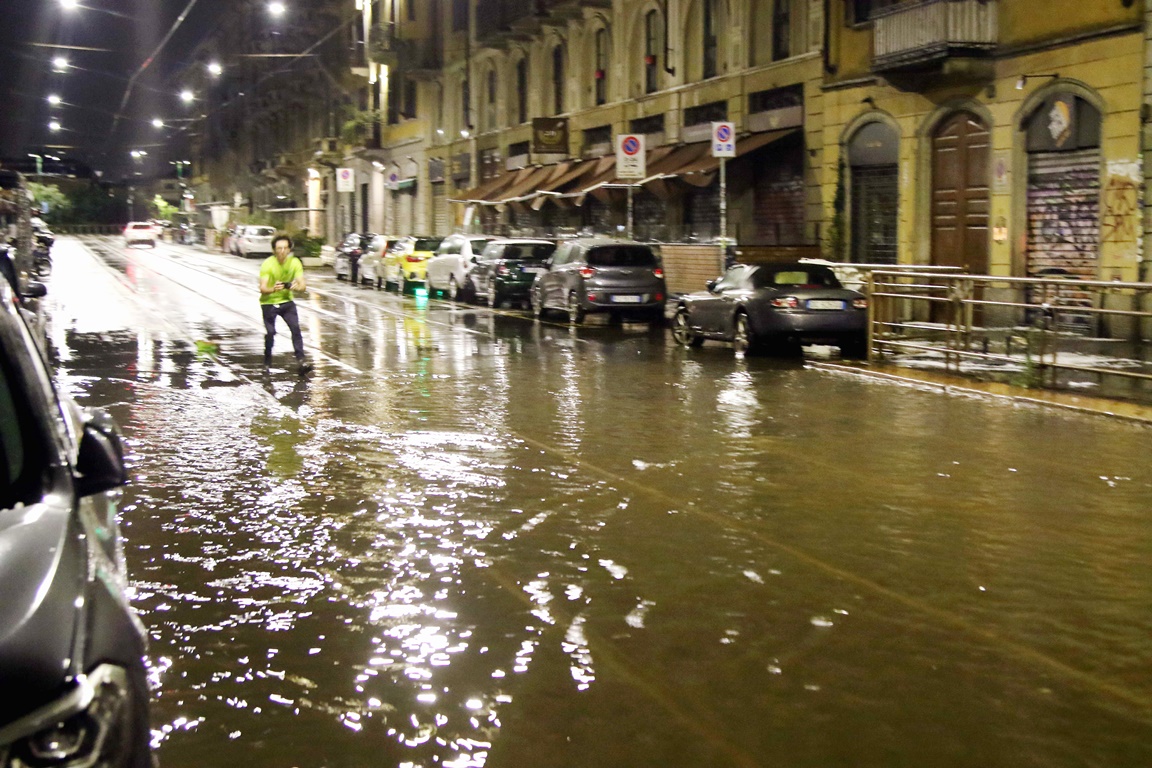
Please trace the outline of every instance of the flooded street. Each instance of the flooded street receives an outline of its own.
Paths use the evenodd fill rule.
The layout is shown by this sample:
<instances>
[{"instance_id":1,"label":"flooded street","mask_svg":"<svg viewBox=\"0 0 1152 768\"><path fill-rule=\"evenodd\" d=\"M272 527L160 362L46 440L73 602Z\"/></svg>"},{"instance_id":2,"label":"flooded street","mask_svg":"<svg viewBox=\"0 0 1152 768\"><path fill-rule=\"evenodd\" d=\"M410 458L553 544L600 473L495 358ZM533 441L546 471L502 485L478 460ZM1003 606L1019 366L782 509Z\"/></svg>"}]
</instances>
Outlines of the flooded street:
<instances>
[{"instance_id":1,"label":"flooded street","mask_svg":"<svg viewBox=\"0 0 1152 768\"><path fill-rule=\"evenodd\" d=\"M350 286L315 268L299 313L315 372L298 378L282 324L271 376L260 374L263 336L255 287L259 263L174 245L126 250L118 238L60 241L49 289L49 335L63 385L83 404L109 407L128 437L131 473L122 511L135 604L151 634L154 742L161 765L542 767L869 766L1135 766L1152 764L1152 429L1117 420L921 390L806 367L798 360L736 359L725 345L679 350L661 330L563 322Z\"/></svg>"}]
</instances>

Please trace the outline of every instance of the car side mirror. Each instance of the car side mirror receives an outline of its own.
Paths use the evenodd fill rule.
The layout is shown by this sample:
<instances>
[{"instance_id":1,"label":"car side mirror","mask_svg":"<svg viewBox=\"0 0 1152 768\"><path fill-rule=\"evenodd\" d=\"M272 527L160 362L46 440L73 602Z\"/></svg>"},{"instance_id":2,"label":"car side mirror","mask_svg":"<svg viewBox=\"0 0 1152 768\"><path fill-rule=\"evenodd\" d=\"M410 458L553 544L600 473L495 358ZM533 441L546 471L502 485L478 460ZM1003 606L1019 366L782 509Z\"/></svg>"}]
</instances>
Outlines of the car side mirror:
<instances>
[{"instance_id":1,"label":"car side mirror","mask_svg":"<svg viewBox=\"0 0 1152 768\"><path fill-rule=\"evenodd\" d=\"M551 269L553 265L553 261L550 257L549 259L544 260L543 265L545 269Z\"/></svg>"},{"instance_id":2,"label":"car side mirror","mask_svg":"<svg viewBox=\"0 0 1152 768\"><path fill-rule=\"evenodd\" d=\"M708 291L713 292L715 291L716 286L719 282L718 277L710 280L706 283L706 287Z\"/></svg>"},{"instance_id":3,"label":"car side mirror","mask_svg":"<svg viewBox=\"0 0 1152 768\"><path fill-rule=\"evenodd\" d=\"M47 292L47 288L45 284L38 281L28 281L21 293L21 297L29 299L46 297Z\"/></svg>"},{"instance_id":4,"label":"car side mirror","mask_svg":"<svg viewBox=\"0 0 1152 768\"><path fill-rule=\"evenodd\" d=\"M76 492L81 497L111 490L125 484L127 479L123 456L123 445L117 425L105 411L96 410L87 412L80 441L76 466Z\"/></svg>"}]
</instances>

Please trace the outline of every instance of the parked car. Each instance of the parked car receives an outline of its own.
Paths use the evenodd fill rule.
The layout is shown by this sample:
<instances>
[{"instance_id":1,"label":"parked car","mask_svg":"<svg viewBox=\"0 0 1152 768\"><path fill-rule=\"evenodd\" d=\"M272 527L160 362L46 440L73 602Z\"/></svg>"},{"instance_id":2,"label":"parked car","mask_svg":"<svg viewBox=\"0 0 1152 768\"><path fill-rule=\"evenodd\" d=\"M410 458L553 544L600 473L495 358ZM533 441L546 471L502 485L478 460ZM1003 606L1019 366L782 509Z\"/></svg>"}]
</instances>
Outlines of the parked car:
<instances>
[{"instance_id":1,"label":"parked car","mask_svg":"<svg viewBox=\"0 0 1152 768\"><path fill-rule=\"evenodd\" d=\"M546 311L556 309L567 313L571 322L580 324L588 313L609 313L615 318L638 318L653 323L663 323L666 292L663 270L658 256L650 245L632 241L603 238L583 238L560 242L550 260L545 261L543 273L537 274L530 290L531 307L535 316L542 317Z\"/></svg>"},{"instance_id":2,"label":"parked car","mask_svg":"<svg viewBox=\"0 0 1152 768\"><path fill-rule=\"evenodd\" d=\"M490 307L496 308L505 300L523 302L528 302L529 291L536 276L546 270L545 263L553 254L557 246L555 241L540 239L504 239L489 242L467 275L468 291L471 295L485 299Z\"/></svg>"},{"instance_id":3,"label":"parked car","mask_svg":"<svg viewBox=\"0 0 1152 768\"><path fill-rule=\"evenodd\" d=\"M125 245L130 246L137 244L145 244L151 247L155 247L158 237L158 233L155 227L149 222L129 222L124 229Z\"/></svg>"},{"instance_id":4,"label":"parked car","mask_svg":"<svg viewBox=\"0 0 1152 768\"><path fill-rule=\"evenodd\" d=\"M699 346L706 338L732 342L738 354L754 353L772 346L793 348L810 343L827 343L840 346L842 355L857 357L866 354L867 299L863 294L844 288L829 267L800 262L756 265L735 263L719 278L709 282L707 291L689 294L679 299L673 321L673 338L682 346Z\"/></svg>"},{"instance_id":5,"label":"parked car","mask_svg":"<svg viewBox=\"0 0 1152 768\"><path fill-rule=\"evenodd\" d=\"M395 237L384 235L375 235L369 242L367 247L360 259L360 280L379 289L384 286L384 261L388 251L396 241Z\"/></svg>"},{"instance_id":6,"label":"parked car","mask_svg":"<svg viewBox=\"0 0 1152 768\"><path fill-rule=\"evenodd\" d=\"M238 255L247 258L253 256L267 256L272 254L272 240L276 233L275 228L270 226L248 225L239 228L237 235L237 247Z\"/></svg>"},{"instance_id":7,"label":"parked car","mask_svg":"<svg viewBox=\"0 0 1152 768\"><path fill-rule=\"evenodd\" d=\"M126 480L122 443L116 426L104 412L84 410L58 392L5 280L0 282L0 466L6 481L0 488L0 576L5 588L0 606L0 718L0 753L4 765L45 766L92 765L143 768L151 765L145 630L126 598L127 578L117 517L120 487Z\"/></svg>"},{"instance_id":8,"label":"parked car","mask_svg":"<svg viewBox=\"0 0 1152 768\"><path fill-rule=\"evenodd\" d=\"M413 284L426 284L426 261L431 258L439 247L444 238L408 236L399 239L386 254L384 261L384 273L385 283L395 285L401 293L406 292Z\"/></svg>"},{"instance_id":9,"label":"parked car","mask_svg":"<svg viewBox=\"0 0 1152 768\"><path fill-rule=\"evenodd\" d=\"M430 295L445 294L452 300L470 299L476 295L469 290L466 275L486 245L494 239L490 236L455 234L444 238L434 256L429 259L426 266L427 286Z\"/></svg>"},{"instance_id":10,"label":"parked car","mask_svg":"<svg viewBox=\"0 0 1152 768\"><path fill-rule=\"evenodd\" d=\"M371 233L348 233L335 249L335 255L334 268L337 279L349 279L354 285L360 281L359 269L360 259L375 234Z\"/></svg>"}]
</instances>

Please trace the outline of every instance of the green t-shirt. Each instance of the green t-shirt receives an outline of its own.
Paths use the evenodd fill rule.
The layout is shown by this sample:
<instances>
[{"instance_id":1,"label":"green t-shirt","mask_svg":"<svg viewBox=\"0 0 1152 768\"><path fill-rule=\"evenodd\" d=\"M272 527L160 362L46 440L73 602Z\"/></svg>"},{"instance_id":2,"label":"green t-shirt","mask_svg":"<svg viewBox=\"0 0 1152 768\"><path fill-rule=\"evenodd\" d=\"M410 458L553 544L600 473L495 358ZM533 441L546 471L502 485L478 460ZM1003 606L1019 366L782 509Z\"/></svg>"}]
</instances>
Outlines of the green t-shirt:
<instances>
[{"instance_id":1,"label":"green t-shirt","mask_svg":"<svg viewBox=\"0 0 1152 768\"><path fill-rule=\"evenodd\" d=\"M265 279L273 285L279 282L291 284L297 278L303 276L303 265L295 255L290 255L282 265L274 254L267 258L262 264L260 270L260 279L263 283ZM286 289L260 295L260 304L281 304L291 300L293 297L291 289Z\"/></svg>"}]
</instances>

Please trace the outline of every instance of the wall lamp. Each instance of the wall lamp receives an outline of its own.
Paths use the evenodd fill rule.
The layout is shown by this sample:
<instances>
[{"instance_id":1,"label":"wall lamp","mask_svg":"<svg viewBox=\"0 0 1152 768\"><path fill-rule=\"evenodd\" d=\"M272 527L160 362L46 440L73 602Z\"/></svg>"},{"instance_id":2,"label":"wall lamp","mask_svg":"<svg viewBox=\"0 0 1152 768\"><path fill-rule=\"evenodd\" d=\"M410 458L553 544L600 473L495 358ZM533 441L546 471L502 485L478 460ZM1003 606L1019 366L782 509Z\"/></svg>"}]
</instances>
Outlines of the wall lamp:
<instances>
[{"instance_id":1,"label":"wall lamp","mask_svg":"<svg viewBox=\"0 0 1152 768\"><path fill-rule=\"evenodd\" d=\"M1047 78L1057 79L1060 77L1059 73L1053 73L1051 74L1041 74L1021 75L1017 80L1015 86L1016 90L1023 90L1028 79Z\"/></svg>"}]
</instances>

